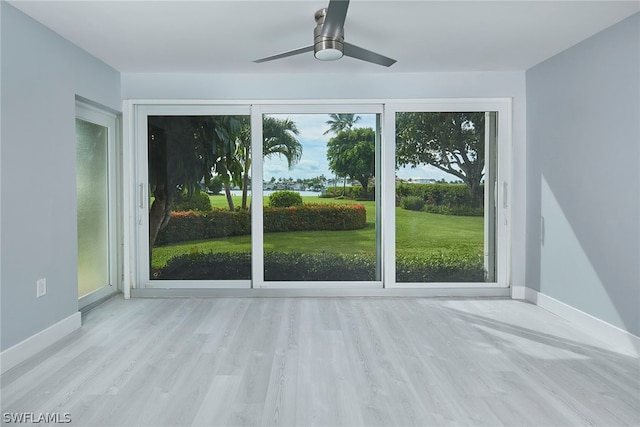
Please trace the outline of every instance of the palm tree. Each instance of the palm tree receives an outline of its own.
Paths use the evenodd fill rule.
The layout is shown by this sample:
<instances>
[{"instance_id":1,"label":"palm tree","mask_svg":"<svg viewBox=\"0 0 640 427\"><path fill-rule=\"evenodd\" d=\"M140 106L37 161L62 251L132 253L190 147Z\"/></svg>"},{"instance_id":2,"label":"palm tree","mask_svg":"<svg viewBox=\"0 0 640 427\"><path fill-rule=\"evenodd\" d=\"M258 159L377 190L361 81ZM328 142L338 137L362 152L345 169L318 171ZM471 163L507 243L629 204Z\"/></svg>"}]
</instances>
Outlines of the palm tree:
<instances>
[{"instance_id":1,"label":"palm tree","mask_svg":"<svg viewBox=\"0 0 640 427\"><path fill-rule=\"evenodd\" d=\"M333 113L329 114L330 120L326 121L326 124L330 126L328 130L324 132L323 136L324 135L331 133L337 134L341 131L351 129L361 118L360 116L356 116L353 114L339 114Z\"/></svg>"},{"instance_id":2,"label":"palm tree","mask_svg":"<svg viewBox=\"0 0 640 427\"><path fill-rule=\"evenodd\" d=\"M281 119L270 116L265 116L263 120L263 157L282 156L287 160L288 167L291 168L298 163L302 156L302 145L295 137L300 133L295 123L289 119ZM247 200L249 177L249 172L251 164L250 145L251 145L250 130L250 126L247 122L238 139L238 143L237 156L243 164L242 193L242 209L248 209ZM233 210L232 203L229 208Z\"/></svg>"},{"instance_id":3,"label":"palm tree","mask_svg":"<svg viewBox=\"0 0 640 427\"><path fill-rule=\"evenodd\" d=\"M289 119L279 119L275 117L266 116L263 121L263 157L282 156L287 160L289 169L298 163L302 156L302 146L295 136L300 135L295 122Z\"/></svg>"}]
</instances>

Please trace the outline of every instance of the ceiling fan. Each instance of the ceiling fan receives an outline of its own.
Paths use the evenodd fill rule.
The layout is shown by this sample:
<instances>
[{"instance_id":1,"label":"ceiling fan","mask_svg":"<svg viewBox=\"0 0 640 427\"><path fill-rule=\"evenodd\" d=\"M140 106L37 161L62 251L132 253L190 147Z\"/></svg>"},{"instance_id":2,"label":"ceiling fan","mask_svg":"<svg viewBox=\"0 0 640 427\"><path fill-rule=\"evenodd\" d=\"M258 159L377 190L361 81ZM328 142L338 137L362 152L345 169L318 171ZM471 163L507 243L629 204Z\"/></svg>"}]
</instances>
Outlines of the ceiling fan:
<instances>
[{"instance_id":1,"label":"ceiling fan","mask_svg":"<svg viewBox=\"0 0 640 427\"><path fill-rule=\"evenodd\" d=\"M321 9L316 12L314 17L317 24L314 30L314 44L282 53L256 60L253 62L258 63L270 61L300 54L313 51L316 59L327 61L340 59L344 55L361 60L388 67L394 64L395 60L344 41L344 24L349 3L349 0L330 0L328 7Z\"/></svg>"}]
</instances>

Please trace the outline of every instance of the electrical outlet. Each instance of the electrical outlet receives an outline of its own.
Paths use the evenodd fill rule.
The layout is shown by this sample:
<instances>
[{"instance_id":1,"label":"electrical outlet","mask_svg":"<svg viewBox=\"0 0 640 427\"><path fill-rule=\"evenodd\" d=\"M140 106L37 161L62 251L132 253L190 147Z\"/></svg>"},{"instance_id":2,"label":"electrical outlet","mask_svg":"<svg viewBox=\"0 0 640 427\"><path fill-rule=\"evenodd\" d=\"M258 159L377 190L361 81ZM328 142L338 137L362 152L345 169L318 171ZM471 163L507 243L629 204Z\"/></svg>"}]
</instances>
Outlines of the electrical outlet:
<instances>
[{"instance_id":1,"label":"electrical outlet","mask_svg":"<svg viewBox=\"0 0 640 427\"><path fill-rule=\"evenodd\" d=\"M37 280L37 291L36 295L38 298L43 296L46 295L47 288L46 287L46 278L42 278L42 279Z\"/></svg>"}]
</instances>

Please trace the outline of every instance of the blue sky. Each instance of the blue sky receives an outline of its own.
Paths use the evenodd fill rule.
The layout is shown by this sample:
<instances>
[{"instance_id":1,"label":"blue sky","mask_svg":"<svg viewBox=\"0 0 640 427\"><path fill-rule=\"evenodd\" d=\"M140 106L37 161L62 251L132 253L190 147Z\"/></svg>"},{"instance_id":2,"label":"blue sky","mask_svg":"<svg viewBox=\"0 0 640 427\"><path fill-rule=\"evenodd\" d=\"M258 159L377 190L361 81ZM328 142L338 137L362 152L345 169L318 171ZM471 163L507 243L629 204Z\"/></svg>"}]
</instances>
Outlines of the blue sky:
<instances>
[{"instance_id":1,"label":"blue sky","mask_svg":"<svg viewBox=\"0 0 640 427\"><path fill-rule=\"evenodd\" d=\"M300 132L298 139L303 146L302 160L289 171L286 160L276 157L264 160L263 171L264 180L270 180L272 176L276 178L312 178L323 174L328 178L334 177L328 167L328 161L326 157L326 145L333 134L322 135L329 127L325 122L331 118L326 114L279 114L273 116L281 118L289 118L295 122ZM397 171L397 176L404 179L413 178L431 178L437 180L443 178L447 181L458 179L452 175L447 174L429 165L416 168L404 168ZM361 118L355 126L360 127L370 127L375 128L375 114L360 114Z\"/></svg>"}]
</instances>

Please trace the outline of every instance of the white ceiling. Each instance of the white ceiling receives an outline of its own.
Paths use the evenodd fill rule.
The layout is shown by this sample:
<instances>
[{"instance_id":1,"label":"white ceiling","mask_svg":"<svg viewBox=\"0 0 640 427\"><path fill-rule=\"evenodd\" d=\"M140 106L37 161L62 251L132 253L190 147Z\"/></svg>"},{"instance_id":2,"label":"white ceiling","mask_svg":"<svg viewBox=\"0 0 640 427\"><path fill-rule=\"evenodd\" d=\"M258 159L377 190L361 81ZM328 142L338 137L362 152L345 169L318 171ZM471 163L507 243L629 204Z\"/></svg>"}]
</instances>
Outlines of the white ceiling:
<instances>
[{"instance_id":1,"label":"white ceiling","mask_svg":"<svg viewBox=\"0 0 640 427\"><path fill-rule=\"evenodd\" d=\"M255 59L312 44L315 11L327 5L329 0L251 1L50 1L8 1L14 6L121 72L251 73L298 72L357 72L378 73L440 71L524 70L639 11L640 1L405 1L389 0L383 1L351 0L345 26L345 40L398 60L397 64L387 68L347 58L328 63L314 60L312 52L263 64L252 63Z\"/></svg>"}]
</instances>

